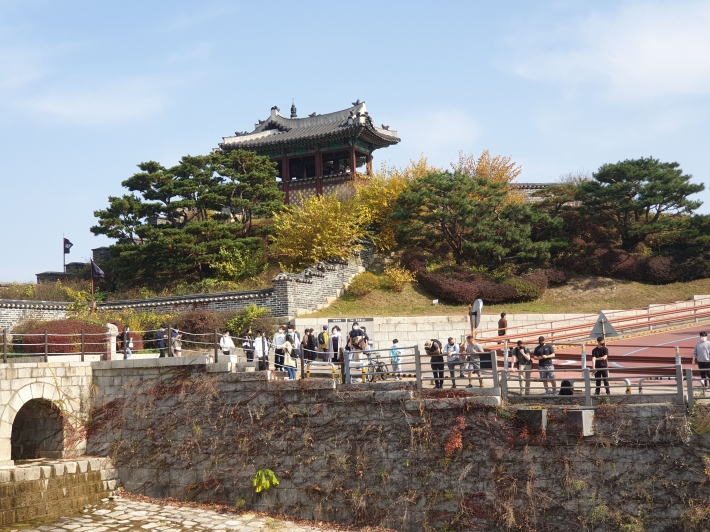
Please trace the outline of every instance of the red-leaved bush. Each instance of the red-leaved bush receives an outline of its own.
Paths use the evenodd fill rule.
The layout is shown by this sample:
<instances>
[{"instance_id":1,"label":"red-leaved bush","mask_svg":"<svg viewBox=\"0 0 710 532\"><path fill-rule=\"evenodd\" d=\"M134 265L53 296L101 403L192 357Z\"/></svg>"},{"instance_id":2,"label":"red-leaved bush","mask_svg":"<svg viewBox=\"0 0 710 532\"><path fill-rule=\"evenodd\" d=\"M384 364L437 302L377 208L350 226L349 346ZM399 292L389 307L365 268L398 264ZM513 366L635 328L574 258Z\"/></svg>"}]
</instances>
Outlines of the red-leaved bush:
<instances>
[{"instance_id":1,"label":"red-leaved bush","mask_svg":"<svg viewBox=\"0 0 710 532\"><path fill-rule=\"evenodd\" d=\"M48 354L77 353L81 351L81 331L85 333L85 352L101 353L105 352L105 339L106 327L81 321L76 319L66 319L43 322L35 321L29 322L15 329L13 349L18 352L31 353L44 353L44 335L47 331Z\"/></svg>"}]
</instances>

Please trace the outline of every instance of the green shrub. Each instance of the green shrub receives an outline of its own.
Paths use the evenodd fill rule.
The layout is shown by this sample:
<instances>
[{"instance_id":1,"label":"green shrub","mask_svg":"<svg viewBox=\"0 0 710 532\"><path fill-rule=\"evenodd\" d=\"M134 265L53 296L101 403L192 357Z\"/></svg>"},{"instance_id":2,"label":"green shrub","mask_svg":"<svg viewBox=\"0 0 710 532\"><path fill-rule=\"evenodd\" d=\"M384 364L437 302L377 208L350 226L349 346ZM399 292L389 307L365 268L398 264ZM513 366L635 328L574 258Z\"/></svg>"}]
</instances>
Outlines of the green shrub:
<instances>
[{"instance_id":1,"label":"green shrub","mask_svg":"<svg viewBox=\"0 0 710 532\"><path fill-rule=\"evenodd\" d=\"M510 277L503 283L515 289L514 301L518 302L533 301L539 298L542 294L543 290L531 282L515 277Z\"/></svg>"},{"instance_id":2,"label":"green shrub","mask_svg":"<svg viewBox=\"0 0 710 532\"><path fill-rule=\"evenodd\" d=\"M377 276L369 272L365 272L355 276L348 286L347 293L348 295L355 298L363 297L379 287L380 283Z\"/></svg>"},{"instance_id":3,"label":"green shrub","mask_svg":"<svg viewBox=\"0 0 710 532\"><path fill-rule=\"evenodd\" d=\"M250 328L254 333L259 329L263 329L270 335L275 332L277 327L276 320L271 316L271 312L267 309L252 304L237 312L235 316L226 323L225 329L229 330L233 336L244 337Z\"/></svg>"}]
</instances>

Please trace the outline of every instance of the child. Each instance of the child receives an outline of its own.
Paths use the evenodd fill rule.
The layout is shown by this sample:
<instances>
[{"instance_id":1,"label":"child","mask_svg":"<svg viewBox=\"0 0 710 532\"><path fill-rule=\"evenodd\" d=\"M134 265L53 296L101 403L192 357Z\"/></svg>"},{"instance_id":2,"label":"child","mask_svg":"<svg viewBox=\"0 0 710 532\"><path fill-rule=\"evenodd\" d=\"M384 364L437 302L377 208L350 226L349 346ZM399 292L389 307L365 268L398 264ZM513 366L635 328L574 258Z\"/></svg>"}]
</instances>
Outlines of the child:
<instances>
[{"instance_id":1,"label":"child","mask_svg":"<svg viewBox=\"0 0 710 532\"><path fill-rule=\"evenodd\" d=\"M399 375L401 375L402 369L401 365L403 352L399 348L398 343L398 339L394 339L393 344L390 349L390 358L393 368L393 372L397 375L394 380L398 381L400 379Z\"/></svg>"}]
</instances>

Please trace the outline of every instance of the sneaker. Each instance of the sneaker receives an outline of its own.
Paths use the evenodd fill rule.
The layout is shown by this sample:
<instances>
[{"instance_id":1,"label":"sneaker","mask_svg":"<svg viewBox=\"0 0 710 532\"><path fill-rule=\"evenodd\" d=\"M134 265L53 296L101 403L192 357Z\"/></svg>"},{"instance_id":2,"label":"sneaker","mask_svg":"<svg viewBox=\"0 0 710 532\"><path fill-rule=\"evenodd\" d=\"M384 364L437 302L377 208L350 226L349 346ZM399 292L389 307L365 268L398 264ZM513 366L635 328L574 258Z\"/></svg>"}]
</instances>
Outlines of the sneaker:
<instances>
[{"instance_id":1,"label":"sneaker","mask_svg":"<svg viewBox=\"0 0 710 532\"><path fill-rule=\"evenodd\" d=\"M559 395L559 391L558 390L554 390L553 393L553 395L557 396Z\"/></svg>"},{"instance_id":2,"label":"sneaker","mask_svg":"<svg viewBox=\"0 0 710 532\"><path fill-rule=\"evenodd\" d=\"M545 389L545 395L548 396L550 395L550 391L549 389Z\"/></svg>"},{"instance_id":3,"label":"sneaker","mask_svg":"<svg viewBox=\"0 0 710 532\"><path fill-rule=\"evenodd\" d=\"M473 388L473 385L470 384L465 387L467 388Z\"/></svg>"}]
</instances>

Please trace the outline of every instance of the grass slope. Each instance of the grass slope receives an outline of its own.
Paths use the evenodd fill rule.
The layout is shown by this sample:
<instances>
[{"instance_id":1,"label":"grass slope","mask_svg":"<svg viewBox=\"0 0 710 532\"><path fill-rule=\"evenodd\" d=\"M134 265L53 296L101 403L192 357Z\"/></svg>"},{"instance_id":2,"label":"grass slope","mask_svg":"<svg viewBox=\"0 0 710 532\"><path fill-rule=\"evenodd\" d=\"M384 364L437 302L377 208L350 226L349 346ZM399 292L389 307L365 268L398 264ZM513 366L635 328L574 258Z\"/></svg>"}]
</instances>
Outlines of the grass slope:
<instances>
[{"instance_id":1,"label":"grass slope","mask_svg":"<svg viewBox=\"0 0 710 532\"><path fill-rule=\"evenodd\" d=\"M710 294L710 279L664 285L647 285L635 282L598 277L580 277L573 278L563 286L548 289L541 299L532 302L491 305L485 307L486 314L502 312L515 313L593 313L603 310L616 310L642 307L655 303L666 303L688 299L691 295L702 294ZM359 299L346 296L339 298L326 309L308 315L303 317L368 316L466 315L467 309L463 306L440 304L432 306L432 297L425 292L416 284L409 284L402 293L377 290Z\"/></svg>"}]
</instances>

